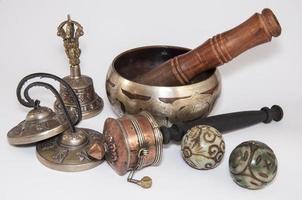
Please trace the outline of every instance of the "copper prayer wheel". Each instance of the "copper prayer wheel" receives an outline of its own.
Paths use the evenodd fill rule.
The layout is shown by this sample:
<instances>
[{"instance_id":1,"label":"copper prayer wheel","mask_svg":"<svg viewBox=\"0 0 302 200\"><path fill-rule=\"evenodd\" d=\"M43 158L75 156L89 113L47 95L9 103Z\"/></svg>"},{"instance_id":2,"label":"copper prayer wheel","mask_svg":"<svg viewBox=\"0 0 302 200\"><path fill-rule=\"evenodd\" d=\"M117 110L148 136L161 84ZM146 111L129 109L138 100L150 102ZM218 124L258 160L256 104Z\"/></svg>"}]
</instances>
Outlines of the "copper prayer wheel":
<instances>
[{"instance_id":1,"label":"copper prayer wheel","mask_svg":"<svg viewBox=\"0 0 302 200\"><path fill-rule=\"evenodd\" d=\"M134 183L144 188L150 188L152 185L152 178L145 176L139 180L133 178L135 172L138 170L148 166L155 166L159 164L162 156L163 142L163 137L159 126L153 117L148 112L144 111L135 115L125 115L119 119L107 118L104 125L104 129L102 141L100 140L91 145L88 154L95 159L102 160L104 156L108 163L115 171L119 175L125 175L129 170L130 172L127 179L128 182Z\"/></svg>"},{"instance_id":2,"label":"copper prayer wheel","mask_svg":"<svg viewBox=\"0 0 302 200\"><path fill-rule=\"evenodd\" d=\"M132 170L134 171L148 166L154 165L158 165L161 159L162 153L162 135L159 129L158 125L154 119L149 113L145 112L141 112L140 114L134 115L126 115L118 119L109 118L105 121L104 130L105 148L106 152L105 156L108 163L119 175L123 175Z\"/></svg>"}]
</instances>

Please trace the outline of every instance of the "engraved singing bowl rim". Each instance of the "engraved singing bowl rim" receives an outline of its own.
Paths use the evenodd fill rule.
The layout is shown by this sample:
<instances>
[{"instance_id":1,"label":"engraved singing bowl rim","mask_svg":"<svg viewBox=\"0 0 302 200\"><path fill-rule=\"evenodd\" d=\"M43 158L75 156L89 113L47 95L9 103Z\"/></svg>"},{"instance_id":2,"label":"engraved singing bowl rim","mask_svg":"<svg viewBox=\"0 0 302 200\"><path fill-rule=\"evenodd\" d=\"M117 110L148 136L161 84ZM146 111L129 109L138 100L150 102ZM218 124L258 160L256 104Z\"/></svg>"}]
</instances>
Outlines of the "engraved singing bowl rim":
<instances>
[{"instance_id":1,"label":"engraved singing bowl rim","mask_svg":"<svg viewBox=\"0 0 302 200\"><path fill-rule=\"evenodd\" d=\"M156 86L141 84L134 81L120 73L120 70L117 65L124 65L119 63L121 59L122 59L132 53L138 53L141 51L152 50L156 49L157 50L169 50L178 51L177 55L183 54L178 52L182 51L184 54L192 49L177 46L163 45L152 45L150 46L144 46L131 49L124 52L115 57L113 61L110 69L107 74L107 81L109 78L109 76L117 76L120 80L118 85L127 85L127 89L134 89L135 92L139 94L144 93L144 94L148 93L148 95L152 95L154 97L164 97L171 98L175 97L175 93L177 93L177 96L184 96L192 94L195 88L199 88L198 92L203 92L199 90L203 86L205 87L204 91L207 91L208 88L206 86L209 82L217 80L220 85L221 80L217 69L207 71L207 72L203 73L204 78L202 80L198 80L199 76L198 76L196 81L191 84L178 86Z\"/></svg>"},{"instance_id":2,"label":"engraved singing bowl rim","mask_svg":"<svg viewBox=\"0 0 302 200\"><path fill-rule=\"evenodd\" d=\"M111 64L106 77L106 92L109 101L115 114L120 117L124 114L136 114L144 110L150 112L160 125L167 125L172 122L185 121L192 120L201 117L207 116L212 109L221 92L221 81L219 71L214 69L203 73L193 80L192 84L171 87L161 86L153 86L141 84L131 81L138 75L175 56L188 52L190 49L181 47L171 46L164 46L157 45L153 46L147 46L135 48L122 53L115 58Z\"/></svg>"}]
</instances>

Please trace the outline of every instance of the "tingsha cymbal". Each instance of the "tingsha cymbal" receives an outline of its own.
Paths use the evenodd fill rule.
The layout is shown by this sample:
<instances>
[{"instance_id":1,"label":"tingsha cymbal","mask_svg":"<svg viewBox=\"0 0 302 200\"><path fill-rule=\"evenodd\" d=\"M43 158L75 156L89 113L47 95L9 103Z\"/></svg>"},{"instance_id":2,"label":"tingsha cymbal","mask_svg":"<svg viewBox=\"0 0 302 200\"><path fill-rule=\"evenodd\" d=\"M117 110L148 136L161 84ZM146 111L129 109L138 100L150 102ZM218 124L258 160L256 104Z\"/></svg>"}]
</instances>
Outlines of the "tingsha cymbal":
<instances>
[{"instance_id":1,"label":"tingsha cymbal","mask_svg":"<svg viewBox=\"0 0 302 200\"><path fill-rule=\"evenodd\" d=\"M63 114L58 114L54 112L48 107L42 107L38 107L33 109L27 114L26 119L10 130L7 135L8 142L13 145L20 145L33 143L44 140L59 134L66 130L69 126L65 117Z\"/></svg>"},{"instance_id":2,"label":"tingsha cymbal","mask_svg":"<svg viewBox=\"0 0 302 200\"><path fill-rule=\"evenodd\" d=\"M27 107L35 107L27 116L26 120L22 122L8 134L9 140L10 142L12 133L22 138L28 139L28 135L35 138L39 138L39 142L41 140L48 139L39 143L38 143L36 148L38 159L46 166L53 169L64 171L80 171L92 168L96 166L103 161L88 157L87 151L92 144L102 140L101 134L93 130L74 127L82 120L82 115L80 105L76 95L70 86L62 79L54 75L45 73L36 73L24 77L20 82L17 89L17 96L20 103ZM39 106L40 102L39 100L33 100L29 95L29 90L36 86L40 86L49 89L56 96L57 100L62 106L62 112L58 113L54 113L51 109ZM59 82L65 87L76 106L74 110L76 112L68 112L60 95L56 89L50 84L43 82L34 82L28 85L24 90L24 100L21 96L21 90L24 84L29 80L37 77L42 78L50 78ZM59 136L51 137L60 133L61 133Z\"/></svg>"},{"instance_id":3,"label":"tingsha cymbal","mask_svg":"<svg viewBox=\"0 0 302 200\"><path fill-rule=\"evenodd\" d=\"M56 89L50 85L46 83L40 82L35 82L27 87L42 86L47 88L51 90L55 95L62 108L61 113L63 113L69 128L59 135L38 143L36 148L38 160L43 164L49 168L61 171L80 171L89 169L98 165L103 161L89 157L87 152L90 146L98 141L102 141L101 134L96 131L90 129L78 128L74 127L81 121L82 117L81 109L80 104L75 93L69 85L62 79L53 75L49 74L34 74L29 77L48 77L60 82L66 89L76 106L74 111L78 112L74 115L76 116L76 120L72 120L70 116L70 112L68 112L61 97ZM31 101L32 101L28 95L28 90L26 87L24 96Z\"/></svg>"},{"instance_id":4,"label":"tingsha cymbal","mask_svg":"<svg viewBox=\"0 0 302 200\"><path fill-rule=\"evenodd\" d=\"M83 119L87 119L92 117L98 114L102 111L103 107L103 102L102 98L98 96L95 92L92 79L89 76L81 75L80 64L80 58L81 51L79 47L79 37L84 34L82 26L77 22L70 19L68 14L68 19L60 24L58 28L58 36L62 37L64 42L65 52L68 57L70 65L70 75L63 78L71 87L74 91L78 97L81 106L82 114ZM60 88L60 93L66 106L70 109L75 108L75 104L66 89L62 84ZM54 107L56 111L63 109L56 100Z\"/></svg>"},{"instance_id":5,"label":"tingsha cymbal","mask_svg":"<svg viewBox=\"0 0 302 200\"><path fill-rule=\"evenodd\" d=\"M32 87L36 86L42 86L47 88L51 90L54 89L51 85L44 83L44 85L41 85L41 82L37 82L29 84L24 90L24 100L21 94L23 86L28 80L39 77L42 78L51 78L57 80L61 79L53 75L48 74L44 73L37 73L26 76L22 79L18 85L16 92L18 100L23 106L33 108L27 115L25 120L21 122L16 126L9 131L7 135L8 142L13 145L22 145L29 144L44 140L52 137L61 133L69 127L68 120L63 112L59 113L55 113L49 107L40 106L40 101L31 99L28 92ZM70 112L68 116L72 122L76 120L75 112ZM64 82L67 86L69 85Z\"/></svg>"},{"instance_id":6,"label":"tingsha cymbal","mask_svg":"<svg viewBox=\"0 0 302 200\"><path fill-rule=\"evenodd\" d=\"M64 171L81 171L93 168L102 163L104 160L97 160L93 158L89 157L87 152L91 144L98 140L102 140L101 134L96 131L89 129L80 128L76 128L74 133L69 129L65 131L60 135L42 142L38 143L36 149L38 158L41 163L50 168L55 170Z\"/></svg>"}]
</instances>

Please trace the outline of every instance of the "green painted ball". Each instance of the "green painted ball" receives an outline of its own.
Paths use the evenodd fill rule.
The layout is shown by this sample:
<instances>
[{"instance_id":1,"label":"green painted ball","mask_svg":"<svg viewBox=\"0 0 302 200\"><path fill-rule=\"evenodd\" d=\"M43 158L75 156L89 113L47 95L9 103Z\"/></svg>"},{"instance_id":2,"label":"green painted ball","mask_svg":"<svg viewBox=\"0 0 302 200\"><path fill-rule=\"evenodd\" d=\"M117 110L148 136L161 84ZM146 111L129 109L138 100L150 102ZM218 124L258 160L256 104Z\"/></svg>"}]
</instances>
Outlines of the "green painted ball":
<instances>
[{"instance_id":1,"label":"green painted ball","mask_svg":"<svg viewBox=\"0 0 302 200\"><path fill-rule=\"evenodd\" d=\"M277 160L275 155L271 148L265 144L257 141L248 141L242 143L235 148L232 152L229 159L229 167L231 175L234 181L240 186L249 189L261 189L273 180L276 175L277 171Z\"/></svg>"},{"instance_id":2,"label":"green painted ball","mask_svg":"<svg viewBox=\"0 0 302 200\"><path fill-rule=\"evenodd\" d=\"M220 132L214 128L210 126L203 125L199 125L194 127L187 131L186 135L183 138L181 144L182 155L187 164L196 169L211 169L216 167L221 162L224 155L225 149L225 144L222 136Z\"/></svg>"}]
</instances>

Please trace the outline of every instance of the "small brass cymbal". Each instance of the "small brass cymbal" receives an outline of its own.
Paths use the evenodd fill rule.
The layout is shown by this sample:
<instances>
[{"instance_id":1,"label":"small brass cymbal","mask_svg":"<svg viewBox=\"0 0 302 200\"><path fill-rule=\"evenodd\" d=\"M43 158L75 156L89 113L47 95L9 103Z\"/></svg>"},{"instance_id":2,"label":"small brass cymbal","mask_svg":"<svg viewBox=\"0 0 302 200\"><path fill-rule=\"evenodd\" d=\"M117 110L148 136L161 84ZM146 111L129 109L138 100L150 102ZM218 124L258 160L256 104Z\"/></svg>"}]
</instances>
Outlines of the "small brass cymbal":
<instances>
[{"instance_id":1,"label":"small brass cymbal","mask_svg":"<svg viewBox=\"0 0 302 200\"><path fill-rule=\"evenodd\" d=\"M30 89L37 86L42 87L48 89L58 98L60 98L60 102L63 104L62 100L59 96L59 94L53 86L47 83L37 81L29 84L23 91L23 96L22 93L22 89L26 82L32 79L37 78L49 78L58 81L66 87L77 104L79 106L76 95L73 92L69 85L60 78L54 75L45 73L35 73L24 77L18 84L16 92L18 100L23 106L27 107L32 108L27 115L25 120L21 122L16 126L9 131L7 135L8 142L13 145L18 145L29 144L41 141L52 137L57 135L61 133L68 128L71 127L72 123L76 124L81 120L80 115L79 117L80 112L76 112L75 113L76 109L69 111L62 109L66 112L53 112L50 108L40 105L40 101L36 99L35 100L30 97L29 92Z\"/></svg>"},{"instance_id":2,"label":"small brass cymbal","mask_svg":"<svg viewBox=\"0 0 302 200\"><path fill-rule=\"evenodd\" d=\"M52 137L57 135L61 133L69 127L68 123L65 117L62 113L57 113L53 112L50 108L46 107L42 107L38 106L38 107L33 109L27 114L26 119L21 122L16 126L9 131L7 135L8 142L13 145L18 145L29 144L44 140ZM74 118L75 116L71 117Z\"/></svg>"},{"instance_id":3,"label":"small brass cymbal","mask_svg":"<svg viewBox=\"0 0 302 200\"><path fill-rule=\"evenodd\" d=\"M102 140L102 135L98 132L90 129L82 128L76 128L74 133L69 129L65 131L60 135L42 142L38 143L36 147L36 151L38 160L45 166L55 170L71 172L87 170L93 168L97 166L103 162L103 160L97 160L93 158L88 155L88 151L91 144L92 144L97 140Z\"/></svg>"}]
</instances>

